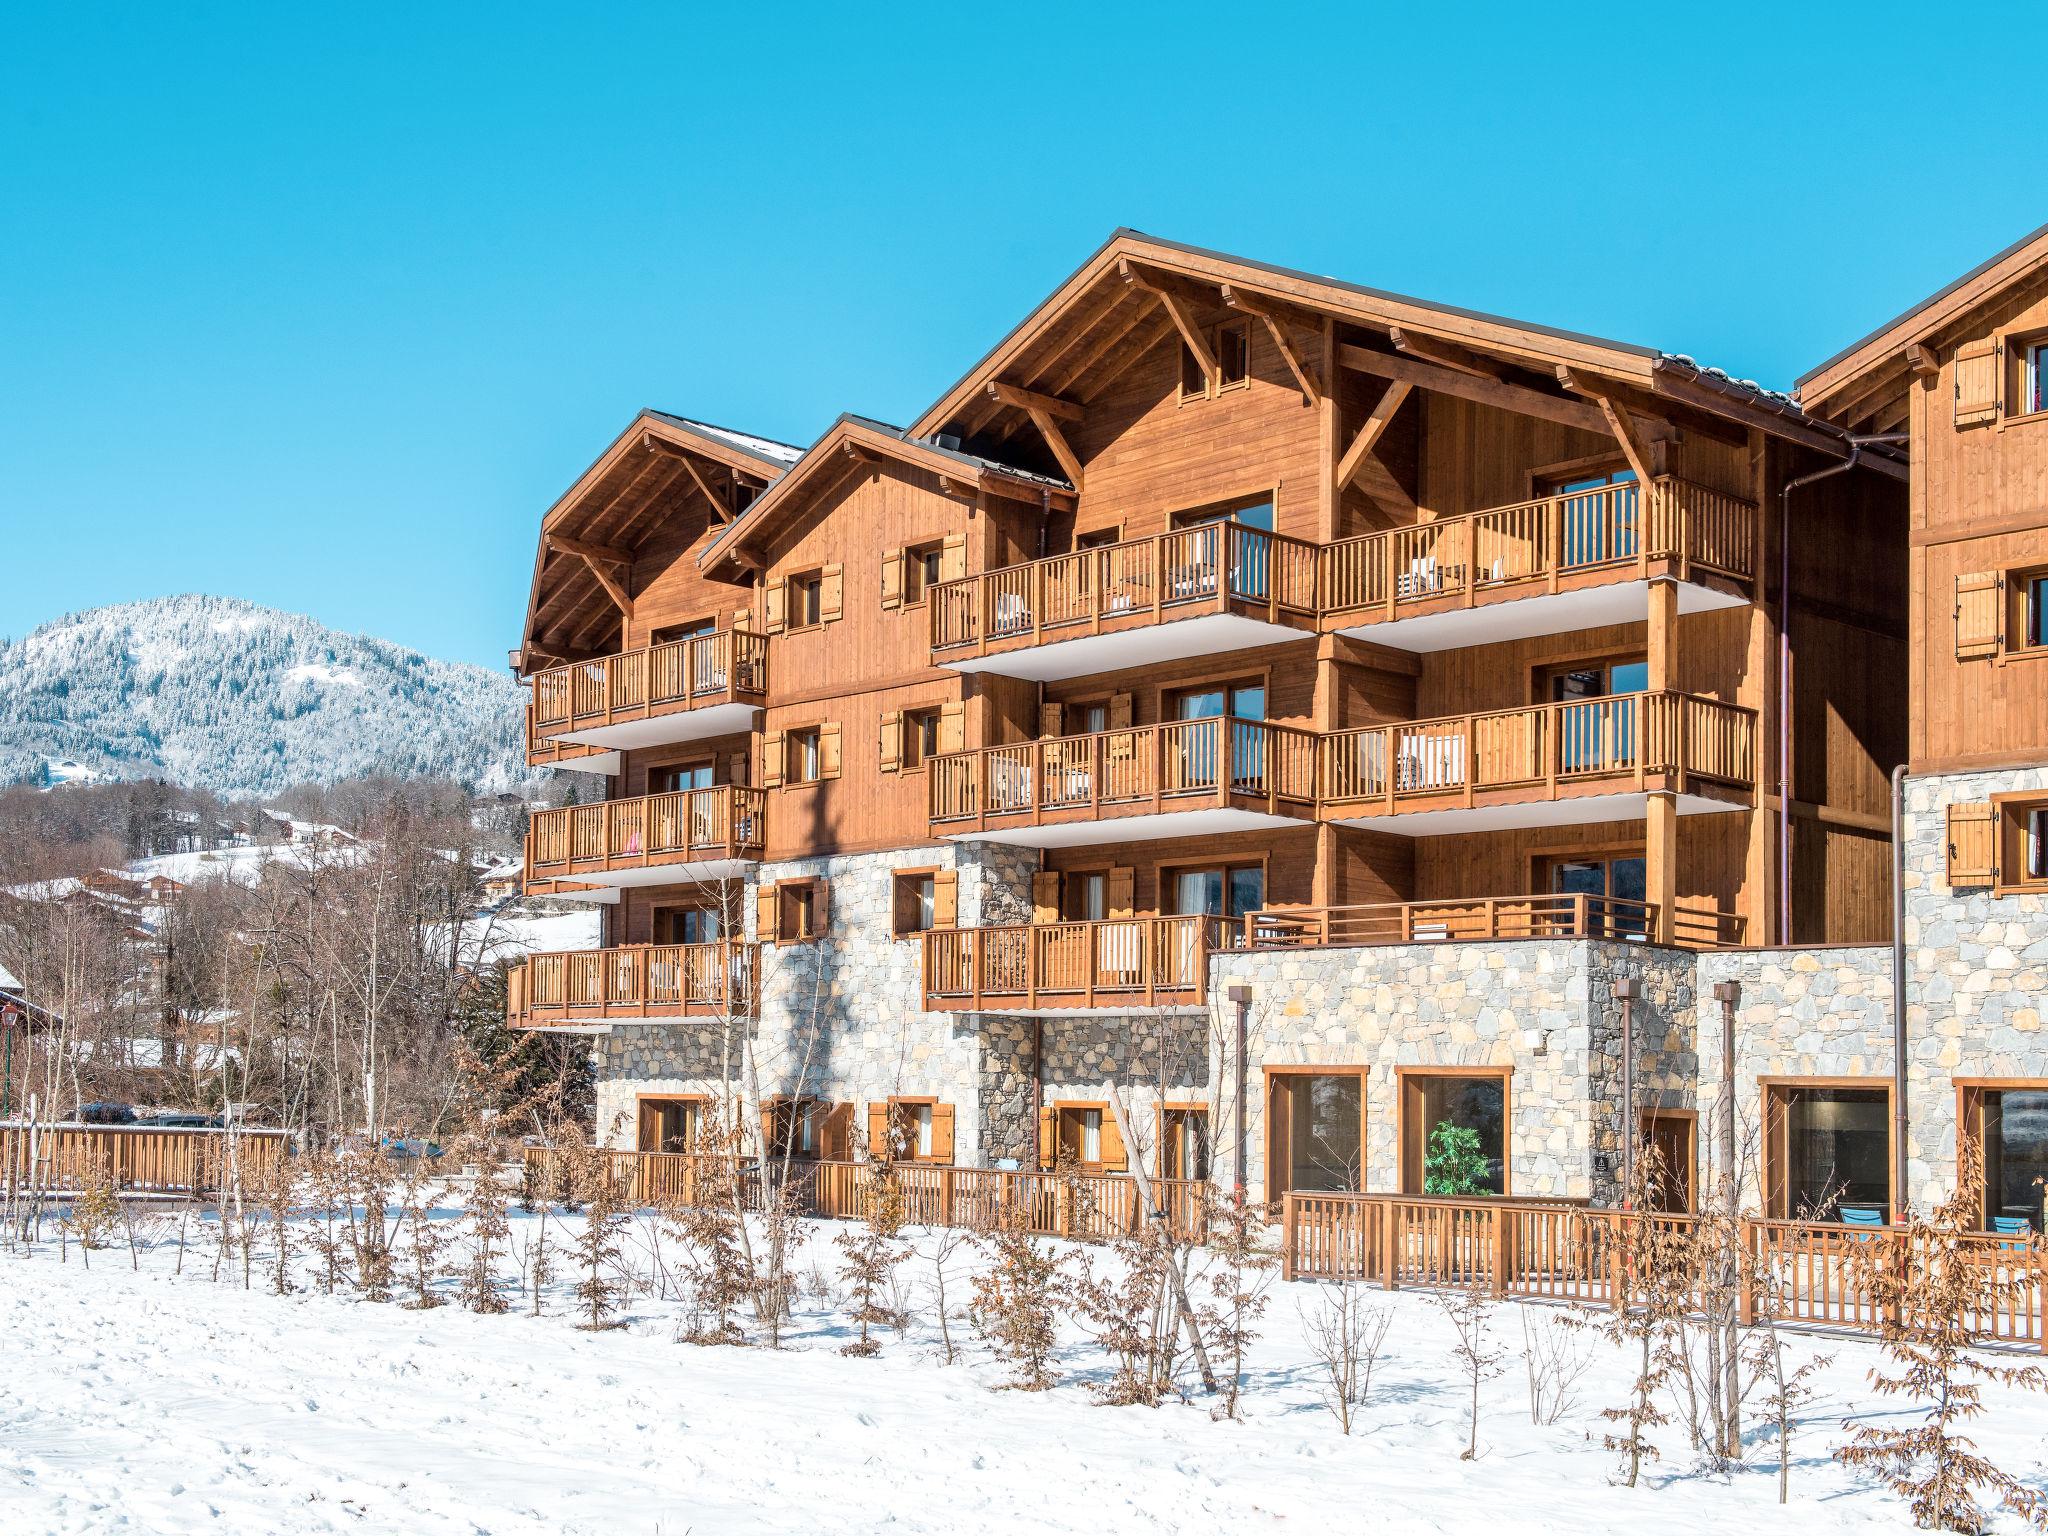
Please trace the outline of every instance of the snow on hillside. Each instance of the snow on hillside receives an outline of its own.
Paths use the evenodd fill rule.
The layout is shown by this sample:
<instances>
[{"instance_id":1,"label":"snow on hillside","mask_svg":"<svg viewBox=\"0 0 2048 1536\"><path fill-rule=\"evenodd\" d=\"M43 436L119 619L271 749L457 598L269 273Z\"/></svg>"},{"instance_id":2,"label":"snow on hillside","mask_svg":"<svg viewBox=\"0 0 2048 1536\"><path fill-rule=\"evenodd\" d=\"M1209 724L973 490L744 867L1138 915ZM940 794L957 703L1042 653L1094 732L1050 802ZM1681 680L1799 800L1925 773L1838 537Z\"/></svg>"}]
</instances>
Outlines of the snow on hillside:
<instances>
[{"instance_id":1,"label":"snow on hillside","mask_svg":"<svg viewBox=\"0 0 2048 1536\"><path fill-rule=\"evenodd\" d=\"M272 794L299 782L327 782L369 774L449 777L491 794L531 783L524 761L520 689L511 679L477 666L439 661L387 642L331 630L310 619L227 598L188 595L110 606L64 616L15 641L0 641L0 783L157 777L226 794Z\"/></svg>"}]
</instances>

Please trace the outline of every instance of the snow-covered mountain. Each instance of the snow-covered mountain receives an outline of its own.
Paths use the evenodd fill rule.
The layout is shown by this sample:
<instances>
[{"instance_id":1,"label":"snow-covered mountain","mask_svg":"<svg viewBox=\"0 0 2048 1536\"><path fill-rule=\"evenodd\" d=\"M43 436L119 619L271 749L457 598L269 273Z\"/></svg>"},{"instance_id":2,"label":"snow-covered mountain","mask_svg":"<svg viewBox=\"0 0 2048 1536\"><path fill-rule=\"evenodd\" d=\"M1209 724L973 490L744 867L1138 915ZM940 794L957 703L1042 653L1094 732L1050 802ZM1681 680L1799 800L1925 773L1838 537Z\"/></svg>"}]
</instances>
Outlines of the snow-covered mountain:
<instances>
[{"instance_id":1,"label":"snow-covered mountain","mask_svg":"<svg viewBox=\"0 0 2048 1536\"><path fill-rule=\"evenodd\" d=\"M234 599L188 595L97 608L44 624L19 641L0 641L0 784L103 776L124 779L156 777L225 794L271 794L304 781L325 783L371 773L452 777L487 793L522 788L533 780L524 763L521 690L510 678L469 664L442 662L388 642L333 631L311 619Z\"/></svg>"}]
</instances>

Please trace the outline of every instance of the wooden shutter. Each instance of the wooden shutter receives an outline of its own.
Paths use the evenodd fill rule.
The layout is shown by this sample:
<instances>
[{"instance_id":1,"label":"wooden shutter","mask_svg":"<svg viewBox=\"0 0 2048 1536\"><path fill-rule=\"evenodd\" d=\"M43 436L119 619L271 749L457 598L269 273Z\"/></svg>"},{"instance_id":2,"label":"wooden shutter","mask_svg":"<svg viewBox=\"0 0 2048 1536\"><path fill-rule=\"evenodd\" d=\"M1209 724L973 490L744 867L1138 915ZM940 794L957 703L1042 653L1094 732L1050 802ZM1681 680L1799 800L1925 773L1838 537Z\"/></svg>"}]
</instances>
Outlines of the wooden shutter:
<instances>
[{"instance_id":1,"label":"wooden shutter","mask_svg":"<svg viewBox=\"0 0 2048 1536\"><path fill-rule=\"evenodd\" d=\"M1059 702L1046 702L1041 704L1040 715L1040 737L1046 739L1056 739L1062 735L1063 709Z\"/></svg>"},{"instance_id":2,"label":"wooden shutter","mask_svg":"<svg viewBox=\"0 0 2048 1536\"><path fill-rule=\"evenodd\" d=\"M884 772L897 772L902 763L903 733L902 711L897 710L883 712L880 722L880 769Z\"/></svg>"},{"instance_id":3,"label":"wooden shutter","mask_svg":"<svg viewBox=\"0 0 2048 1536\"><path fill-rule=\"evenodd\" d=\"M949 1164L954 1160L954 1108L949 1104L933 1104L932 1109L932 1121L930 1162Z\"/></svg>"},{"instance_id":4,"label":"wooden shutter","mask_svg":"<svg viewBox=\"0 0 2048 1536\"><path fill-rule=\"evenodd\" d=\"M2002 578L1998 572L1958 574L1955 581L1955 655L1959 660L1995 655L1999 648L2002 625Z\"/></svg>"},{"instance_id":5,"label":"wooden shutter","mask_svg":"<svg viewBox=\"0 0 2048 1536\"><path fill-rule=\"evenodd\" d=\"M1991 420L1998 416L2000 403L2001 345L1995 337L1958 347L1954 357L1954 423L1959 427Z\"/></svg>"},{"instance_id":6,"label":"wooden shutter","mask_svg":"<svg viewBox=\"0 0 2048 1536\"><path fill-rule=\"evenodd\" d=\"M760 1112L760 1132L763 1159L779 1158L784 1149L775 1136L775 1111L781 1100L769 1100L762 1104Z\"/></svg>"},{"instance_id":7,"label":"wooden shutter","mask_svg":"<svg viewBox=\"0 0 2048 1536\"><path fill-rule=\"evenodd\" d=\"M748 626L751 615L750 608L742 607L733 610L733 628L737 630L745 630Z\"/></svg>"},{"instance_id":8,"label":"wooden shutter","mask_svg":"<svg viewBox=\"0 0 2048 1536\"><path fill-rule=\"evenodd\" d=\"M964 751L964 704L956 701L942 705L938 724L937 747L940 753Z\"/></svg>"},{"instance_id":9,"label":"wooden shutter","mask_svg":"<svg viewBox=\"0 0 2048 1536\"><path fill-rule=\"evenodd\" d=\"M1044 1170L1051 1170L1057 1163L1057 1112L1055 1106L1047 1105L1040 1109L1038 1117L1038 1166Z\"/></svg>"},{"instance_id":10,"label":"wooden shutter","mask_svg":"<svg viewBox=\"0 0 2048 1536\"><path fill-rule=\"evenodd\" d=\"M933 923L936 928L952 928L958 926L958 876L955 870L942 870L934 873L933 878L934 895L933 900Z\"/></svg>"},{"instance_id":11,"label":"wooden shutter","mask_svg":"<svg viewBox=\"0 0 2048 1536\"><path fill-rule=\"evenodd\" d=\"M819 726L819 774L822 779L835 779L840 776L842 768L842 746L841 727L838 722L827 722Z\"/></svg>"},{"instance_id":12,"label":"wooden shutter","mask_svg":"<svg viewBox=\"0 0 2048 1536\"><path fill-rule=\"evenodd\" d=\"M783 782L785 745L783 732L770 730L762 736L762 772L760 782L763 787L779 787Z\"/></svg>"},{"instance_id":13,"label":"wooden shutter","mask_svg":"<svg viewBox=\"0 0 2048 1536\"><path fill-rule=\"evenodd\" d=\"M855 1105L849 1102L838 1102L825 1106L822 1118L817 1152L821 1159L829 1161L844 1161L850 1158L852 1128Z\"/></svg>"},{"instance_id":14,"label":"wooden shutter","mask_svg":"<svg viewBox=\"0 0 2048 1536\"><path fill-rule=\"evenodd\" d=\"M764 632L768 634L779 634L785 630L786 600L786 589L784 580L778 579L766 583L763 589Z\"/></svg>"},{"instance_id":15,"label":"wooden shutter","mask_svg":"<svg viewBox=\"0 0 2048 1536\"><path fill-rule=\"evenodd\" d=\"M824 566L820 580L820 622L832 622L840 619L843 614L843 564L834 563Z\"/></svg>"},{"instance_id":16,"label":"wooden shutter","mask_svg":"<svg viewBox=\"0 0 2048 1536\"><path fill-rule=\"evenodd\" d=\"M966 563L965 536L960 534L946 535L942 543L938 578L943 582L961 579L966 575Z\"/></svg>"},{"instance_id":17,"label":"wooden shutter","mask_svg":"<svg viewBox=\"0 0 2048 1536\"><path fill-rule=\"evenodd\" d=\"M886 610L900 609L903 601L904 578L906 555L905 549L899 548L885 552L881 568L881 606Z\"/></svg>"},{"instance_id":18,"label":"wooden shutter","mask_svg":"<svg viewBox=\"0 0 2048 1536\"><path fill-rule=\"evenodd\" d=\"M779 941L779 925L780 905L778 888L772 883L762 883L756 889L756 941L773 943Z\"/></svg>"},{"instance_id":19,"label":"wooden shutter","mask_svg":"<svg viewBox=\"0 0 2048 1536\"><path fill-rule=\"evenodd\" d=\"M637 1126L637 1150L644 1152L668 1150L660 1145L661 1109L656 1103L643 1099L638 1103Z\"/></svg>"},{"instance_id":20,"label":"wooden shutter","mask_svg":"<svg viewBox=\"0 0 2048 1536\"><path fill-rule=\"evenodd\" d=\"M1129 730L1133 722L1133 696L1127 692L1112 694L1109 707L1109 728L1113 730Z\"/></svg>"},{"instance_id":21,"label":"wooden shutter","mask_svg":"<svg viewBox=\"0 0 2048 1536\"><path fill-rule=\"evenodd\" d=\"M1106 884L1106 903L1109 916L1113 918L1127 918L1134 915L1134 868L1127 866L1118 866L1110 868Z\"/></svg>"},{"instance_id":22,"label":"wooden shutter","mask_svg":"<svg viewBox=\"0 0 2048 1536\"><path fill-rule=\"evenodd\" d=\"M1126 1150L1113 1112L1106 1104L1101 1111L1099 1143L1101 1155L1101 1166L1105 1172L1122 1172L1127 1168Z\"/></svg>"},{"instance_id":23,"label":"wooden shutter","mask_svg":"<svg viewBox=\"0 0 2048 1536\"><path fill-rule=\"evenodd\" d=\"M743 749L736 750L729 755L728 768L728 783L735 785L746 785L749 781L750 758L748 752Z\"/></svg>"},{"instance_id":24,"label":"wooden shutter","mask_svg":"<svg viewBox=\"0 0 2048 1536\"><path fill-rule=\"evenodd\" d=\"M812 882L812 937L821 938L829 931L831 918L831 894L829 881L821 878Z\"/></svg>"},{"instance_id":25,"label":"wooden shutter","mask_svg":"<svg viewBox=\"0 0 2048 1536\"><path fill-rule=\"evenodd\" d=\"M1060 892L1060 873L1054 870L1043 870L1035 873L1032 878L1033 921L1040 924L1053 923L1059 921Z\"/></svg>"},{"instance_id":26,"label":"wooden shutter","mask_svg":"<svg viewBox=\"0 0 2048 1536\"><path fill-rule=\"evenodd\" d=\"M890 1161L889 1128L889 1104L885 1102L868 1102L866 1113L868 1155L871 1159L877 1161Z\"/></svg>"},{"instance_id":27,"label":"wooden shutter","mask_svg":"<svg viewBox=\"0 0 2048 1536\"><path fill-rule=\"evenodd\" d=\"M1988 803L1950 804L1947 810L1947 866L1948 882L1952 888L1989 886L1994 883L1996 876L1996 841L1997 821L1994 807Z\"/></svg>"}]
</instances>

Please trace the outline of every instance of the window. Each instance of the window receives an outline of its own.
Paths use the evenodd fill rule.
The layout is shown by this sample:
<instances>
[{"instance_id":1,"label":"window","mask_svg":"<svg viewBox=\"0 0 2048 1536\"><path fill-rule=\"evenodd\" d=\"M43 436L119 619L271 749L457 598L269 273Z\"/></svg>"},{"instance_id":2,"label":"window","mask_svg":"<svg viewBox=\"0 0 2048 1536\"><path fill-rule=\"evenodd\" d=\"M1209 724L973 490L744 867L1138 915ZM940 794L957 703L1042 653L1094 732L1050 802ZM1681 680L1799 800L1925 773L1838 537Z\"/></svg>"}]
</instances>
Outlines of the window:
<instances>
[{"instance_id":1,"label":"window","mask_svg":"<svg viewBox=\"0 0 2048 1536\"><path fill-rule=\"evenodd\" d=\"M678 1152L696 1150L701 1139L703 1100L699 1097L643 1097L638 1100L637 1150L644 1152Z\"/></svg>"},{"instance_id":2,"label":"window","mask_svg":"<svg viewBox=\"0 0 2048 1536\"><path fill-rule=\"evenodd\" d=\"M1402 1183L1406 1193L1442 1196L1504 1195L1508 1188L1506 1133L1508 1113L1508 1081L1505 1073L1440 1073L1412 1070L1401 1071Z\"/></svg>"},{"instance_id":3,"label":"window","mask_svg":"<svg viewBox=\"0 0 2048 1536\"><path fill-rule=\"evenodd\" d=\"M1102 871L1072 871L1061 874L1060 915L1063 920L1071 922L1090 922L1107 920L1107 874Z\"/></svg>"},{"instance_id":4,"label":"window","mask_svg":"<svg viewBox=\"0 0 2048 1536\"><path fill-rule=\"evenodd\" d=\"M745 511L760 495L764 487L735 479L733 490L733 510L735 515Z\"/></svg>"},{"instance_id":5,"label":"window","mask_svg":"<svg viewBox=\"0 0 2048 1536\"><path fill-rule=\"evenodd\" d=\"M2032 794L1993 796L1992 807L1996 820L1996 865L1994 885L1998 891L2025 891L2048 887L2048 797Z\"/></svg>"},{"instance_id":6,"label":"window","mask_svg":"<svg viewBox=\"0 0 2048 1536\"><path fill-rule=\"evenodd\" d=\"M786 583L787 624L791 629L817 626L823 622L823 573L812 573L807 575L790 577Z\"/></svg>"},{"instance_id":7,"label":"window","mask_svg":"<svg viewBox=\"0 0 2048 1536\"><path fill-rule=\"evenodd\" d=\"M2048 338L2036 336L2023 339L2014 344L2020 372L2018 398L2020 415L2048 411Z\"/></svg>"},{"instance_id":8,"label":"window","mask_svg":"<svg viewBox=\"0 0 2048 1536\"><path fill-rule=\"evenodd\" d=\"M2043 1232L2044 1180L2048 1180L2048 1083L1960 1085L1962 1134L1976 1137L1982 1153L1983 1201L1982 1219L1985 1229L2017 1235Z\"/></svg>"},{"instance_id":9,"label":"window","mask_svg":"<svg viewBox=\"0 0 2048 1536\"><path fill-rule=\"evenodd\" d=\"M717 623L715 618L705 618L656 628L650 631L649 646L659 646L716 634Z\"/></svg>"},{"instance_id":10,"label":"window","mask_svg":"<svg viewBox=\"0 0 2048 1536\"><path fill-rule=\"evenodd\" d=\"M814 783L822 777L821 731L817 726L790 731L786 737L786 758L784 782L790 784Z\"/></svg>"},{"instance_id":11,"label":"window","mask_svg":"<svg viewBox=\"0 0 2048 1536\"><path fill-rule=\"evenodd\" d=\"M1581 857L1551 856L1540 861L1540 889L1552 895L1587 898L1587 924L1593 935L1640 939L1648 934L1646 858L1638 852ZM1562 902L1553 916L1567 927L1570 915Z\"/></svg>"},{"instance_id":12,"label":"window","mask_svg":"<svg viewBox=\"0 0 2048 1536\"><path fill-rule=\"evenodd\" d=\"M1121 538L1121 525L1115 525L1082 533L1076 534L1073 540L1073 549L1078 552L1109 547L1119 542Z\"/></svg>"},{"instance_id":13,"label":"window","mask_svg":"<svg viewBox=\"0 0 2048 1536\"><path fill-rule=\"evenodd\" d=\"M918 934L940 926L937 920L937 871L914 871L896 874L894 885L894 910L893 931L896 936Z\"/></svg>"},{"instance_id":14,"label":"window","mask_svg":"<svg viewBox=\"0 0 2048 1536\"><path fill-rule=\"evenodd\" d=\"M652 926L654 944L667 946L716 943L719 939L721 930L721 915L718 909L665 906L654 908Z\"/></svg>"},{"instance_id":15,"label":"window","mask_svg":"<svg viewBox=\"0 0 2048 1536\"><path fill-rule=\"evenodd\" d=\"M1126 1165L1125 1150L1112 1113L1103 1103L1081 1103L1050 1106L1041 1115L1041 1159L1045 1166L1072 1165L1085 1172L1122 1171Z\"/></svg>"},{"instance_id":16,"label":"window","mask_svg":"<svg viewBox=\"0 0 2048 1536\"><path fill-rule=\"evenodd\" d=\"M941 581L942 541L928 543L909 547L904 554L903 601L906 606L914 606L922 603L928 589Z\"/></svg>"},{"instance_id":17,"label":"window","mask_svg":"<svg viewBox=\"0 0 2048 1536\"><path fill-rule=\"evenodd\" d=\"M1778 1218L1878 1223L1888 1219L1891 1198L1889 1133L1890 1095L1888 1089L1777 1082L1766 1086L1766 1191L1769 1214Z\"/></svg>"},{"instance_id":18,"label":"window","mask_svg":"<svg viewBox=\"0 0 2048 1536\"><path fill-rule=\"evenodd\" d=\"M820 1154L819 1145L821 1125L827 1107L812 1098L771 1100L766 1111L768 1138L766 1156L772 1160L787 1156L798 1159L816 1159Z\"/></svg>"},{"instance_id":19,"label":"window","mask_svg":"<svg viewBox=\"0 0 2048 1536\"><path fill-rule=\"evenodd\" d=\"M1177 690L1165 695L1162 712L1165 720L1191 722L1222 718L1247 723L1167 733L1164 745L1171 758L1168 770L1190 788L1214 786L1221 771L1222 730L1229 729L1230 775L1233 787L1252 792L1264 791L1268 734L1257 726L1265 719L1266 691L1262 681L1236 684L1217 684Z\"/></svg>"},{"instance_id":20,"label":"window","mask_svg":"<svg viewBox=\"0 0 2048 1536\"><path fill-rule=\"evenodd\" d=\"M2013 578L2014 593L2016 649L2029 650L2048 648L2048 570L2032 570L2019 573Z\"/></svg>"},{"instance_id":21,"label":"window","mask_svg":"<svg viewBox=\"0 0 2048 1536\"><path fill-rule=\"evenodd\" d=\"M1199 1105L1166 1105L1161 1113L1159 1176L1166 1179L1196 1181L1206 1181L1210 1175L1210 1151L1207 1108Z\"/></svg>"},{"instance_id":22,"label":"window","mask_svg":"<svg viewBox=\"0 0 2048 1536\"><path fill-rule=\"evenodd\" d=\"M1216 363L1218 392L1246 386L1250 375L1250 322L1246 319L1237 319L1202 328L1202 337ZM1209 381L1198 358L1182 339L1180 394L1183 402L1209 397Z\"/></svg>"},{"instance_id":23,"label":"window","mask_svg":"<svg viewBox=\"0 0 2048 1536\"><path fill-rule=\"evenodd\" d=\"M1060 734L1066 736L1103 733L1109 729L1109 706L1107 700L1096 700L1083 703L1062 704Z\"/></svg>"},{"instance_id":24,"label":"window","mask_svg":"<svg viewBox=\"0 0 2048 1536\"><path fill-rule=\"evenodd\" d=\"M950 1164L954 1154L954 1111L952 1105L921 1097L892 1097L886 1101L868 1105L869 1155L881 1161Z\"/></svg>"},{"instance_id":25,"label":"window","mask_svg":"<svg viewBox=\"0 0 2048 1536\"><path fill-rule=\"evenodd\" d=\"M677 793L713 787L715 764L708 762L682 765L666 765L650 769L648 775L648 793L653 794Z\"/></svg>"},{"instance_id":26,"label":"window","mask_svg":"<svg viewBox=\"0 0 2048 1536\"><path fill-rule=\"evenodd\" d=\"M1566 570L1636 557L1638 549L1639 494L1635 472L1617 461L1608 465L1581 465L1569 472L1538 475L1536 488L1539 494L1561 498L1561 562Z\"/></svg>"},{"instance_id":27,"label":"window","mask_svg":"<svg viewBox=\"0 0 2048 1536\"><path fill-rule=\"evenodd\" d=\"M817 883L813 881L792 881L778 883L776 894L779 910L776 928L778 939L783 943L811 941L820 936L820 901Z\"/></svg>"},{"instance_id":28,"label":"window","mask_svg":"<svg viewBox=\"0 0 2048 1536\"><path fill-rule=\"evenodd\" d=\"M1264 907L1264 864L1252 863L1214 867L1161 870L1161 881L1169 915L1203 915L1238 918Z\"/></svg>"},{"instance_id":29,"label":"window","mask_svg":"<svg viewBox=\"0 0 2048 1536\"><path fill-rule=\"evenodd\" d=\"M1354 1192L1364 1188L1364 1068L1301 1072L1268 1068L1267 1200L1277 1202L1288 1190Z\"/></svg>"},{"instance_id":30,"label":"window","mask_svg":"<svg viewBox=\"0 0 2048 1536\"><path fill-rule=\"evenodd\" d=\"M904 711L903 721L901 766L903 771L916 771L922 768L926 760L939 752L940 710L934 707Z\"/></svg>"}]
</instances>

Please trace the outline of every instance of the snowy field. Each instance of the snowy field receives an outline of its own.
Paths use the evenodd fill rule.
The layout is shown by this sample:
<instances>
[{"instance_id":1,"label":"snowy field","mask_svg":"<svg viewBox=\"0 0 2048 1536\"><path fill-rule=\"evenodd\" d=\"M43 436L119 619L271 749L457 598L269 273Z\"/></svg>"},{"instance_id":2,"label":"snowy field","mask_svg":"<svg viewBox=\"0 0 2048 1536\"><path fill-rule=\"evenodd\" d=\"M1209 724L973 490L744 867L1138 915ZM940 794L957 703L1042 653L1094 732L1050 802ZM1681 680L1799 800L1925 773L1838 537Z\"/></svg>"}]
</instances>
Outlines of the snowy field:
<instances>
[{"instance_id":1,"label":"snowy field","mask_svg":"<svg viewBox=\"0 0 2048 1536\"><path fill-rule=\"evenodd\" d=\"M1062 1384L1043 1395L995 1390L1004 1374L961 1321L962 1363L941 1363L927 1261L912 1261L921 1316L871 1360L840 1356L849 1332L825 1274L840 1257L821 1222L799 1264L806 1290L788 1349L704 1348L675 1342L681 1304L637 1295L616 1332L578 1331L566 1273L548 1291L544 1315L475 1316L453 1305L423 1312L304 1290L282 1297L212 1278L212 1253L195 1234L178 1275L174 1229L153 1225L136 1273L124 1244L60 1263L56 1243L0 1258L0 1532L19 1533L602 1533L631 1536L802 1531L977 1532L1517 1531L1822 1532L1905 1528L1900 1502L1829 1462L1845 1414L1875 1410L1861 1382L1877 1351L1863 1341L1801 1339L1797 1350L1835 1353L1796 1441L1790 1506L1779 1507L1770 1437L1752 1426L1749 1468L1726 1478L1695 1471L1675 1427L1657 1432L1665 1454L1636 1489L1616 1486L1598 1411L1623 1401L1630 1376L1614 1347L1600 1343L1575 1405L1554 1426L1532 1426L1522 1359L1523 1309L1502 1305L1491 1318L1506 1370L1483 1388L1478 1460L1464 1462L1465 1404L1442 1311L1424 1294L1367 1295L1394 1312L1388 1346L1350 1439L1322 1404L1301 1317L1321 1288L1275 1283L1239 1423L1215 1420L1203 1397L1157 1409L1096 1407L1089 1390L1105 1373L1096 1347L1076 1334L1061 1350ZM2013 1473L2042 1481L2047 1400L1993 1390L1980 1442ZM644 1221L627 1251L651 1275L659 1251ZM514 1215L515 1251L532 1241L535 1219ZM964 1265L948 1270L948 1293L966 1305Z\"/></svg>"}]
</instances>

